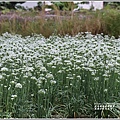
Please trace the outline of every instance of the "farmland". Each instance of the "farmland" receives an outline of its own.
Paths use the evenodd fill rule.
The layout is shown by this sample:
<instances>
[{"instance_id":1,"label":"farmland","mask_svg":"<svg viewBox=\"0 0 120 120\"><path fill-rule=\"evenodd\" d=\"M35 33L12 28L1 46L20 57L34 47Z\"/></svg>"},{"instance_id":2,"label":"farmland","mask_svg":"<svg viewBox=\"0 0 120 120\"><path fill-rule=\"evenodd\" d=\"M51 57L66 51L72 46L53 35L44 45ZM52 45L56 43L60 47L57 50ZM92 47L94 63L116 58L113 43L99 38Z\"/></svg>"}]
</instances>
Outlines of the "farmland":
<instances>
[{"instance_id":1,"label":"farmland","mask_svg":"<svg viewBox=\"0 0 120 120\"><path fill-rule=\"evenodd\" d=\"M34 34L30 36L13 35L8 33L5 33L0 36L0 95L0 117L3 118L63 118L88 117L99 117L95 113L94 107L94 103L119 103L120 101L120 38L116 38L113 36L109 37L108 35L99 34L93 35L89 32L82 32L72 36L66 34L65 36L57 35L52 35L47 38L40 34ZM120 117L120 109L115 108L109 113L105 113L100 117Z\"/></svg>"}]
</instances>

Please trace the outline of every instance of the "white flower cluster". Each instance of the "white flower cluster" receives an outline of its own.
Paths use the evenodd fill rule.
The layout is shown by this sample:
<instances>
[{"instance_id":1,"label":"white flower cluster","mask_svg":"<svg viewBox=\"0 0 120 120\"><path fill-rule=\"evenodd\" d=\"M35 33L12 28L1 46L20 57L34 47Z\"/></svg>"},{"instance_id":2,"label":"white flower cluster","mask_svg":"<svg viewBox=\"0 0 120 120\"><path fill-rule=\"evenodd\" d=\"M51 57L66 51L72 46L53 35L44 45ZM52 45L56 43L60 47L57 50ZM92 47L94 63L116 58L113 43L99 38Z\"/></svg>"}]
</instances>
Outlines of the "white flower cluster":
<instances>
[{"instance_id":1,"label":"white flower cluster","mask_svg":"<svg viewBox=\"0 0 120 120\"><path fill-rule=\"evenodd\" d=\"M8 71L8 68L4 67L0 69L2 70L0 71Z\"/></svg>"},{"instance_id":2,"label":"white flower cluster","mask_svg":"<svg viewBox=\"0 0 120 120\"><path fill-rule=\"evenodd\" d=\"M38 94L45 94L47 92L43 89L40 89L38 92Z\"/></svg>"},{"instance_id":3,"label":"white flower cluster","mask_svg":"<svg viewBox=\"0 0 120 120\"><path fill-rule=\"evenodd\" d=\"M17 95L11 95L11 100L15 100L13 99L17 98Z\"/></svg>"},{"instance_id":4,"label":"white flower cluster","mask_svg":"<svg viewBox=\"0 0 120 120\"><path fill-rule=\"evenodd\" d=\"M15 85L15 88L22 88L22 84L18 83Z\"/></svg>"}]
</instances>

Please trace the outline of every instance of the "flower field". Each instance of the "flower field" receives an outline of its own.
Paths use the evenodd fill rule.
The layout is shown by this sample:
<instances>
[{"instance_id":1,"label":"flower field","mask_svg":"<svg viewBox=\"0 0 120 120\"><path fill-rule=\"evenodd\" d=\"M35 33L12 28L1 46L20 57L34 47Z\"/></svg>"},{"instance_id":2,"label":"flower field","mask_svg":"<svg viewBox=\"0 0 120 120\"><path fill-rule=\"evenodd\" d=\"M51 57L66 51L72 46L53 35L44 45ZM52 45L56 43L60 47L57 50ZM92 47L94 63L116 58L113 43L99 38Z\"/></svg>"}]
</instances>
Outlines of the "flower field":
<instances>
[{"instance_id":1,"label":"flower field","mask_svg":"<svg viewBox=\"0 0 120 120\"><path fill-rule=\"evenodd\" d=\"M120 103L120 38L110 37L106 35L104 36L101 34L93 35L88 32L85 33L80 33L73 37L67 35L63 37L58 36L54 35L46 38L41 35L36 35L24 37L21 37L21 35L12 35L5 32L0 38L0 118L35 118L72 117L82 117L80 116L89 117L97 117L94 111L94 103ZM112 113L115 117L119 117L120 113L120 109L115 109L111 111L110 116Z\"/></svg>"}]
</instances>

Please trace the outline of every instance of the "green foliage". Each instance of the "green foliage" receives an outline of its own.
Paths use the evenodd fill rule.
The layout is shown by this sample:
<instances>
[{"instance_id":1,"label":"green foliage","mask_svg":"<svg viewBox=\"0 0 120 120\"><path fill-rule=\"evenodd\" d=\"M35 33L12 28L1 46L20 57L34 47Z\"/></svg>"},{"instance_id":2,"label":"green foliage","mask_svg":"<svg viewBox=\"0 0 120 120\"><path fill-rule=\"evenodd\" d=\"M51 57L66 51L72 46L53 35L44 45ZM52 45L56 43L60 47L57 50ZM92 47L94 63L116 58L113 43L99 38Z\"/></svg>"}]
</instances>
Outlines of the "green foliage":
<instances>
[{"instance_id":1,"label":"green foliage","mask_svg":"<svg viewBox=\"0 0 120 120\"><path fill-rule=\"evenodd\" d=\"M52 2L59 10L63 10L64 6L65 5L61 2Z\"/></svg>"},{"instance_id":2,"label":"green foliage","mask_svg":"<svg viewBox=\"0 0 120 120\"><path fill-rule=\"evenodd\" d=\"M6 8L9 9L15 9L16 4L19 3L25 3L23 2L0 2L0 10L2 10Z\"/></svg>"},{"instance_id":3,"label":"green foliage","mask_svg":"<svg viewBox=\"0 0 120 120\"><path fill-rule=\"evenodd\" d=\"M106 34L112 35L116 37L118 37L120 34L120 14L119 10L111 9L107 9L109 10L104 10L102 13L101 18L102 24L103 22L104 29L103 29Z\"/></svg>"},{"instance_id":4,"label":"green foliage","mask_svg":"<svg viewBox=\"0 0 120 120\"><path fill-rule=\"evenodd\" d=\"M5 8L2 10L2 14L5 14L10 12L10 9Z\"/></svg>"},{"instance_id":5,"label":"green foliage","mask_svg":"<svg viewBox=\"0 0 120 120\"><path fill-rule=\"evenodd\" d=\"M72 10L78 6L72 2L51 2L60 10Z\"/></svg>"},{"instance_id":6,"label":"green foliage","mask_svg":"<svg viewBox=\"0 0 120 120\"><path fill-rule=\"evenodd\" d=\"M81 4L89 4L89 2L81 2Z\"/></svg>"},{"instance_id":7,"label":"green foliage","mask_svg":"<svg viewBox=\"0 0 120 120\"><path fill-rule=\"evenodd\" d=\"M120 7L120 2L104 2L104 6L111 9L118 9L119 11Z\"/></svg>"},{"instance_id":8,"label":"green foliage","mask_svg":"<svg viewBox=\"0 0 120 120\"><path fill-rule=\"evenodd\" d=\"M41 11L43 6L43 3L42 2L38 2L36 7L33 8L36 10L37 10Z\"/></svg>"}]
</instances>

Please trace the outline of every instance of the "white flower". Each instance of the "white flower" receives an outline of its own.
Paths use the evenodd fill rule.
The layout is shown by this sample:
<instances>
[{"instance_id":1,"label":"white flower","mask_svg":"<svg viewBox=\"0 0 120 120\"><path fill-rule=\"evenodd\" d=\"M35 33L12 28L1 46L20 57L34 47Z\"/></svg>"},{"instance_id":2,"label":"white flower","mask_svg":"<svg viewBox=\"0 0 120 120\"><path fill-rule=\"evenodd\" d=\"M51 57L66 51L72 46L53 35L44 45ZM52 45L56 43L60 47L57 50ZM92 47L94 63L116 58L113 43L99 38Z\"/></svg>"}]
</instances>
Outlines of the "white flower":
<instances>
[{"instance_id":1,"label":"white flower","mask_svg":"<svg viewBox=\"0 0 120 120\"><path fill-rule=\"evenodd\" d=\"M4 76L0 75L0 79L4 78L2 77Z\"/></svg>"},{"instance_id":2,"label":"white flower","mask_svg":"<svg viewBox=\"0 0 120 120\"><path fill-rule=\"evenodd\" d=\"M23 78L28 78L28 76L26 75L24 75Z\"/></svg>"},{"instance_id":3,"label":"white flower","mask_svg":"<svg viewBox=\"0 0 120 120\"><path fill-rule=\"evenodd\" d=\"M29 70L26 74L26 75L31 77L32 75L32 74Z\"/></svg>"},{"instance_id":4,"label":"white flower","mask_svg":"<svg viewBox=\"0 0 120 120\"><path fill-rule=\"evenodd\" d=\"M42 87L41 86L41 83L40 82L37 84L38 88Z\"/></svg>"},{"instance_id":5,"label":"white flower","mask_svg":"<svg viewBox=\"0 0 120 120\"><path fill-rule=\"evenodd\" d=\"M77 64L81 63L81 60L76 60L76 63L79 63Z\"/></svg>"},{"instance_id":6,"label":"white flower","mask_svg":"<svg viewBox=\"0 0 120 120\"><path fill-rule=\"evenodd\" d=\"M8 68L4 67L0 69L2 70L0 71L8 71Z\"/></svg>"},{"instance_id":7,"label":"white flower","mask_svg":"<svg viewBox=\"0 0 120 120\"><path fill-rule=\"evenodd\" d=\"M17 98L17 95L11 95L11 100L15 100L13 99Z\"/></svg>"},{"instance_id":8,"label":"white flower","mask_svg":"<svg viewBox=\"0 0 120 120\"><path fill-rule=\"evenodd\" d=\"M47 71L45 67L41 67L40 70L40 71L45 72Z\"/></svg>"},{"instance_id":9,"label":"white flower","mask_svg":"<svg viewBox=\"0 0 120 120\"><path fill-rule=\"evenodd\" d=\"M56 81L54 80L49 81L52 83L50 84L56 84Z\"/></svg>"},{"instance_id":10,"label":"white flower","mask_svg":"<svg viewBox=\"0 0 120 120\"><path fill-rule=\"evenodd\" d=\"M31 77L32 80L36 80L36 77L34 76Z\"/></svg>"},{"instance_id":11,"label":"white flower","mask_svg":"<svg viewBox=\"0 0 120 120\"><path fill-rule=\"evenodd\" d=\"M40 89L38 92L38 94L45 94L46 93L44 89Z\"/></svg>"},{"instance_id":12,"label":"white flower","mask_svg":"<svg viewBox=\"0 0 120 120\"><path fill-rule=\"evenodd\" d=\"M94 80L97 81L99 80L99 77L95 77Z\"/></svg>"},{"instance_id":13,"label":"white flower","mask_svg":"<svg viewBox=\"0 0 120 120\"><path fill-rule=\"evenodd\" d=\"M9 82L12 84L13 84L16 82L14 81Z\"/></svg>"},{"instance_id":14,"label":"white flower","mask_svg":"<svg viewBox=\"0 0 120 120\"><path fill-rule=\"evenodd\" d=\"M62 73L64 71L60 70L56 73Z\"/></svg>"},{"instance_id":15,"label":"white flower","mask_svg":"<svg viewBox=\"0 0 120 120\"><path fill-rule=\"evenodd\" d=\"M57 66L52 66L53 69L57 68L55 67Z\"/></svg>"},{"instance_id":16,"label":"white flower","mask_svg":"<svg viewBox=\"0 0 120 120\"><path fill-rule=\"evenodd\" d=\"M108 90L109 89L104 89L104 92L107 92Z\"/></svg>"},{"instance_id":17,"label":"white flower","mask_svg":"<svg viewBox=\"0 0 120 120\"><path fill-rule=\"evenodd\" d=\"M77 78L81 79L81 77L82 76L78 75Z\"/></svg>"},{"instance_id":18,"label":"white flower","mask_svg":"<svg viewBox=\"0 0 120 120\"><path fill-rule=\"evenodd\" d=\"M52 66L54 64L51 62L46 64L48 65L46 66Z\"/></svg>"},{"instance_id":19,"label":"white flower","mask_svg":"<svg viewBox=\"0 0 120 120\"><path fill-rule=\"evenodd\" d=\"M65 63L68 65L72 65L72 62L69 60L64 60L64 64Z\"/></svg>"},{"instance_id":20,"label":"white flower","mask_svg":"<svg viewBox=\"0 0 120 120\"><path fill-rule=\"evenodd\" d=\"M65 88L68 88L68 86L65 86Z\"/></svg>"},{"instance_id":21,"label":"white flower","mask_svg":"<svg viewBox=\"0 0 120 120\"><path fill-rule=\"evenodd\" d=\"M14 86L17 88L22 88L22 84L18 83Z\"/></svg>"},{"instance_id":22,"label":"white flower","mask_svg":"<svg viewBox=\"0 0 120 120\"><path fill-rule=\"evenodd\" d=\"M71 86L74 84L70 83L70 87Z\"/></svg>"},{"instance_id":23,"label":"white flower","mask_svg":"<svg viewBox=\"0 0 120 120\"><path fill-rule=\"evenodd\" d=\"M26 67L26 71L33 71L34 68L32 67Z\"/></svg>"},{"instance_id":24,"label":"white flower","mask_svg":"<svg viewBox=\"0 0 120 120\"><path fill-rule=\"evenodd\" d=\"M116 81L117 82L119 83L120 82L117 78Z\"/></svg>"},{"instance_id":25,"label":"white flower","mask_svg":"<svg viewBox=\"0 0 120 120\"><path fill-rule=\"evenodd\" d=\"M33 95L35 94L31 94L31 97L35 96Z\"/></svg>"},{"instance_id":26,"label":"white flower","mask_svg":"<svg viewBox=\"0 0 120 120\"><path fill-rule=\"evenodd\" d=\"M16 75L13 71L13 73L10 74L14 76Z\"/></svg>"},{"instance_id":27,"label":"white flower","mask_svg":"<svg viewBox=\"0 0 120 120\"><path fill-rule=\"evenodd\" d=\"M11 95L12 98L16 98L18 96L16 95Z\"/></svg>"},{"instance_id":28,"label":"white flower","mask_svg":"<svg viewBox=\"0 0 120 120\"><path fill-rule=\"evenodd\" d=\"M82 80L82 82L85 82L85 80Z\"/></svg>"},{"instance_id":29,"label":"white flower","mask_svg":"<svg viewBox=\"0 0 120 120\"><path fill-rule=\"evenodd\" d=\"M107 74L103 74L104 77L108 77L108 75Z\"/></svg>"},{"instance_id":30,"label":"white flower","mask_svg":"<svg viewBox=\"0 0 120 120\"><path fill-rule=\"evenodd\" d=\"M46 76L46 78L53 79L54 78L52 74L51 73L47 73Z\"/></svg>"},{"instance_id":31,"label":"white flower","mask_svg":"<svg viewBox=\"0 0 120 120\"><path fill-rule=\"evenodd\" d=\"M11 86L7 89L10 90Z\"/></svg>"}]
</instances>

